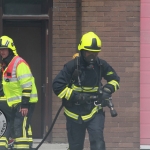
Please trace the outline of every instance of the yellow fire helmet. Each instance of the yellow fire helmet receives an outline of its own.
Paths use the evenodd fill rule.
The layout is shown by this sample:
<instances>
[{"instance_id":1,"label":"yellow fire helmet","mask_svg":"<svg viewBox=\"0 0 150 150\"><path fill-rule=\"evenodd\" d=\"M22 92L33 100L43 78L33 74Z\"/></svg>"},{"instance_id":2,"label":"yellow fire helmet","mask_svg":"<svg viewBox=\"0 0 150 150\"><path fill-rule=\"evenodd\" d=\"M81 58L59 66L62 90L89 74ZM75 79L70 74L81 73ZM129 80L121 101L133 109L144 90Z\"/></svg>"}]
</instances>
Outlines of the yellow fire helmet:
<instances>
[{"instance_id":1,"label":"yellow fire helmet","mask_svg":"<svg viewBox=\"0 0 150 150\"><path fill-rule=\"evenodd\" d=\"M93 32L87 32L89 33L85 33L82 37L80 42L78 46L78 50L80 51L81 50L85 50L95 52L100 52L101 51L101 47L102 43L99 37Z\"/></svg>"},{"instance_id":2,"label":"yellow fire helmet","mask_svg":"<svg viewBox=\"0 0 150 150\"><path fill-rule=\"evenodd\" d=\"M11 50L12 50L12 51L16 57L18 54L17 55L17 51L12 39L10 37L6 36L1 36L0 39L0 49L7 48Z\"/></svg>"},{"instance_id":3,"label":"yellow fire helmet","mask_svg":"<svg viewBox=\"0 0 150 150\"><path fill-rule=\"evenodd\" d=\"M79 53L75 53L72 58L72 59L76 59L74 58L79 57Z\"/></svg>"}]
</instances>

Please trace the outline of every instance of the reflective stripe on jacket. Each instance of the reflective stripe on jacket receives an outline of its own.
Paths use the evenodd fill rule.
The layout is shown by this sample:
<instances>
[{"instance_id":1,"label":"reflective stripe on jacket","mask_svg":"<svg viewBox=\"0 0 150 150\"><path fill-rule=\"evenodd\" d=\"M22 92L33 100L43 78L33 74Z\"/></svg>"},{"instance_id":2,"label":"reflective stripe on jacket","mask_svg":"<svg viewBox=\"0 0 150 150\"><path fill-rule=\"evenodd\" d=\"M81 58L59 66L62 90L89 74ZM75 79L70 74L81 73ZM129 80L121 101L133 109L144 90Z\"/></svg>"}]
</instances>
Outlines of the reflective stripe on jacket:
<instances>
[{"instance_id":1,"label":"reflective stripe on jacket","mask_svg":"<svg viewBox=\"0 0 150 150\"><path fill-rule=\"evenodd\" d=\"M0 99L0 101L7 101L6 96L1 96Z\"/></svg>"},{"instance_id":2,"label":"reflective stripe on jacket","mask_svg":"<svg viewBox=\"0 0 150 150\"><path fill-rule=\"evenodd\" d=\"M65 115L75 120L76 121L80 120L79 119L80 116L82 120L86 122L87 121L94 117L95 113L96 113L103 108L99 106L95 106L94 108L93 106L93 110L92 108L90 113L86 115L82 115L82 116L72 112L72 108L70 111L69 109L65 107L64 110ZM79 105L78 107L80 107Z\"/></svg>"},{"instance_id":3,"label":"reflective stripe on jacket","mask_svg":"<svg viewBox=\"0 0 150 150\"><path fill-rule=\"evenodd\" d=\"M2 81L3 87L4 92L7 99L7 102L10 107L15 104L20 103L22 99L22 92L24 88L31 87L32 85L32 90L30 96L30 103L36 103L38 100L37 90L35 84L34 77L33 77L29 67L27 63L21 57L17 56L15 56L8 65L6 69L5 69L3 73L3 77Z\"/></svg>"}]
</instances>

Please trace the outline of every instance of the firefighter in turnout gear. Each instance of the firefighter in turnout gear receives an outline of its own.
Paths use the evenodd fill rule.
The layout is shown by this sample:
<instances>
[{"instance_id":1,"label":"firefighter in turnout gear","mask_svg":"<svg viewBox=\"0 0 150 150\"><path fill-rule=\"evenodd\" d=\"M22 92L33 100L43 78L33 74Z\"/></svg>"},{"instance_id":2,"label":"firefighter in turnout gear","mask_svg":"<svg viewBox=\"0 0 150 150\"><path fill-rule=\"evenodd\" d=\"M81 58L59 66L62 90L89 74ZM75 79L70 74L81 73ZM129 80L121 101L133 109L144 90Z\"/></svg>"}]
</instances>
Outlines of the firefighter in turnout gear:
<instances>
[{"instance_id":1,"label":"firefighter in turnout gear","mask_svg":"<svg viewBox=\"0 0 150 150\"><path fill-rule=\"evenodd\" d=\"M83 150L84 146L84 142L86 130L87 129L89 135L90 147L91 150L105 150L105 143L103 135L105 116L103 109L107 104L108 100L114 92L119 89L119 84L120 78L112 67L104 60L99 58L98 54L101 50L101 41L99 37L93 32L88 32L82 36L80 43L78 46L79 54L79 58L78 56L65 64L63 68L53 80L53 91L59 98L63 100L64 109L64 113L66 117L67 123L66 122L67 133L69 145L69 150ZM94 101L98 101L103 105L97 105L99 106L94 105ZM101 82L103 77L107 82L104 86Z\"/></svg>"},{"instance_id":2,"label":"firefighter in turnout gear","mask_svg":"<svg viewBox=\"0 0 150 150\"><path fill-rule=\"evenodd\" d=\"M38 99L37 91L33 75L32 74L29 66L26 61L22 58L18 56L17 51L12 39L10 37L6 36L1 36L0 39L0 54L2 58L2 83L4 94L6 98L8 106L11 108L12 113L11 117L12 121L12 127L7 129L11 131L13 126L13 129L14 142L13 149L15 150L30 150L33 142L32 135L31 125L30 124L35 105L37 103ZM0 150L1 148L2 144L1 146L0 144ZM6 144L7 146L7 141Z\"/></svg>"}]
</instances>

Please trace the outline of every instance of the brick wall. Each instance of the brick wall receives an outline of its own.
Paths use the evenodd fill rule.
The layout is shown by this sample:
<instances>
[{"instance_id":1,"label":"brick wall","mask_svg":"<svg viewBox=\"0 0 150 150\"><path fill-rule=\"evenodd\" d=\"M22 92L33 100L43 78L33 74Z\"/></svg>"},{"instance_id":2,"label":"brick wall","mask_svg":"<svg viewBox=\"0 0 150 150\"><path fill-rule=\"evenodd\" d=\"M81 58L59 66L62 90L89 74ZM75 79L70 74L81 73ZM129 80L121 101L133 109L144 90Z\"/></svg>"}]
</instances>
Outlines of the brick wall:
<instances>
[{"instance_id":1,"label":"brick wall","mask_svg":"<svg viewBox=\"0 0 150 150\"><path fill-rule=\"evenodd\" d=\"M53 78L62 68L64 63L71 59L72 55L75 53L77 45L76 47L76 0L66 0L62 1L58 0L54 0L53 9ZM66 132L66 128L65 125L66 121L62 110L61 113L58 118L53 130L52 136L53 138L53 142L67 142ZM61 100L55 97L57 96L53 95L53 114L52 114L54 119L54 117L61 104Z\"/></svg>"},{"instance_id":2,"label":"brick wall","mask_svg":"<svg viewBox=\"0 0 150 150\"><path fill-rule=\"evenodd\" d=\"M62 1L58 0L54 0L53 17L53 78L63 66L64 63L71 59L72 56L76 51L77 44L79 40L79 35L89 31L93 31L97 33L100 37L102 41L102 51L99 55L101 58L107 60L114 68L117 72L120 77L121 77L120 88L113 96L113 100L116 109L118 113L118 117L114 118L110 117L109 109L105 108L106 113L106 117L105 128L104 132L107 150L139 150L139 81L139 36L140 31L139 27L140 17L140 0L81 0L81 10L79 3L78 5L79 0L66 0ZM53 138L53 142L67 142L66 132L65 125L65 118L62 111L54 127L52 136ZM62 101L59 99L53 94L53 119ZM86 137L85 144L86 150L90 150L89 149L88 137ZM82 16L81 23L79 23L80 19L79 14L80 13L75 11L81 11L80 15ZM81 24L81 28L77 28L77 23ZM81 33L78 32L81 30Z\"/></svg>"}]
</instances>

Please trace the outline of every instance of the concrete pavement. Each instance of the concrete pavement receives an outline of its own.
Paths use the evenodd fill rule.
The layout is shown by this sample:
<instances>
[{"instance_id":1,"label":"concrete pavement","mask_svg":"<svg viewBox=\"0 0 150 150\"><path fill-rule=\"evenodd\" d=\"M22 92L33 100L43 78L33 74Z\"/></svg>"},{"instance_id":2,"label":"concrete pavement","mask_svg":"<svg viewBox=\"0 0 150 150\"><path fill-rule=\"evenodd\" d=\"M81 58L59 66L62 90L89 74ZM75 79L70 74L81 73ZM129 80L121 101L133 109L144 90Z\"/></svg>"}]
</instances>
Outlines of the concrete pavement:
<instances>
[{"instance_id":1,"label":"concrete pavement","mask_svg":"<svg viewBox=\"0 0 150 150\"><path fill-rule=\"evenodd\" d=\"M67 150L68 148L68 144L66 143L48 143L44 142L39 148L38 150ZM42 139L41 140L39 139L34 139L33 142L33 148L36 148L38 146Z\"/></svg>"}]
</instances>

